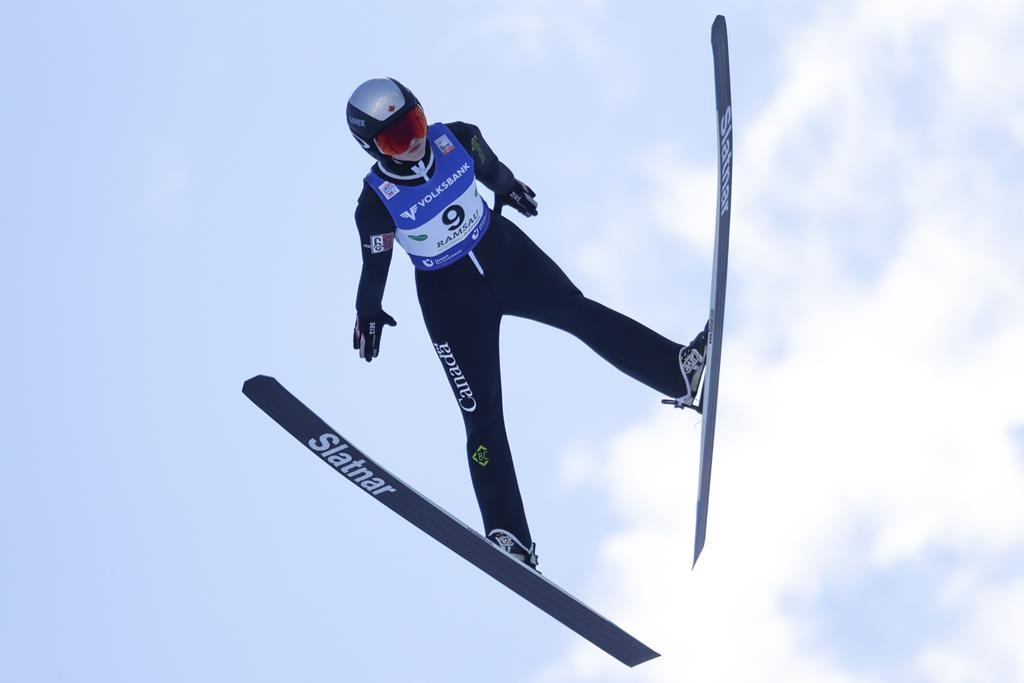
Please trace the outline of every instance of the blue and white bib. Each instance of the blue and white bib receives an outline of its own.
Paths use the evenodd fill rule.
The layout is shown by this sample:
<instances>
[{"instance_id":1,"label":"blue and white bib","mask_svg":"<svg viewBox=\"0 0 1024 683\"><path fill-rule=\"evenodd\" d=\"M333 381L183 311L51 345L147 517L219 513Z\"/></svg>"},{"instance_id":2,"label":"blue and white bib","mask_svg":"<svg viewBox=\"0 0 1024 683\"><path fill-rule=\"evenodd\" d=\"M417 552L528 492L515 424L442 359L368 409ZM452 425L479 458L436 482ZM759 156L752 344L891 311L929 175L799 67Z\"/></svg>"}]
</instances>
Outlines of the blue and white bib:
<instances>
[{"instance_id":1,"label":"blue and white bib","mask_svg":"<svg viewBox=\"0 0 1024 683\"><path fill-rule=\"evenodd\" d=\"M435 169L431 178L418 186L398 185L371 169L365 180L381 199L396 225L395 239L410 256L415 267L424 270L437 270L453 263L470 252L485 234L491 219L491 209L479 195L475 179L473 159L451 131L441 124L434 124L428 127L428 140L433 148Z\"/></svg>"}]
</instances>

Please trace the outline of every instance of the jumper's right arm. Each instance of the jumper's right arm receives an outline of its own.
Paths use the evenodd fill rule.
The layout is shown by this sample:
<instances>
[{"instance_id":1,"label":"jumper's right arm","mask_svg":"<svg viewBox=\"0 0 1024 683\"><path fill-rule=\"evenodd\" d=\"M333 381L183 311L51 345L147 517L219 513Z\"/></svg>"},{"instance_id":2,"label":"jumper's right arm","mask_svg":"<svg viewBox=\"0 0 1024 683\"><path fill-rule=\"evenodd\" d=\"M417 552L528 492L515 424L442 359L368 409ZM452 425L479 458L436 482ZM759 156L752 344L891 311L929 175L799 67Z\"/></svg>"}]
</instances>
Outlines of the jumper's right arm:
<instances>
[{"instance_id":1,"label":"jumper's right arm","mask_svg":"<svg viewBox=\"0 0 1024 683\"><path fill-rule=\"evenodd\" d=\"M378 196L365 184L355 210L355 220L360 240L362 260L362 268L356 296L356 309L357 315L353 338L353 348L358 349L362 358L369 362L378 355L383 326L395 324L394 320L382 310L382 301L392 258L395 230L393 221Z\"/></svg>"},{"instance_id":2,"label":"jumper's right arm","mask_svg":"<svg viewBox=\"0 0 1024 683\"><path fill-rule=\"evenodd\" d=\"M359 235L362 259L362 269L356 299L356 311L361 314L372 314L380 311L392 257L395 229L392 219L376 194L365 183L355 211L355 220Z\"/></svg>"}]
</instances>

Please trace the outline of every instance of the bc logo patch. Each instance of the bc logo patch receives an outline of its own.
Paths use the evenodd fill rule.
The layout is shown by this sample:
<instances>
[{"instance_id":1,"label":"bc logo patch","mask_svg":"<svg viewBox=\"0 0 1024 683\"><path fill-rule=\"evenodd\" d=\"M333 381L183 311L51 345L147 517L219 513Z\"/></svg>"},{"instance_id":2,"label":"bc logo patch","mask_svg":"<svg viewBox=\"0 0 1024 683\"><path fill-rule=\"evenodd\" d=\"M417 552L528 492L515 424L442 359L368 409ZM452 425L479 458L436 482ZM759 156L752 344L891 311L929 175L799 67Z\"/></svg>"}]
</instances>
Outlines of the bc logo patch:
<instances>
[{"instance_id":1,"label":"bc logo patch","mask_svg":"<svg viewBox=\"0 0 1024 683\"><path fill-rule=\"evenodd\" d=\"M481 466L486 467L489 463L488 450L486 446L480 445L472 455L472 460Z\"/></svg>"}]
</instances>

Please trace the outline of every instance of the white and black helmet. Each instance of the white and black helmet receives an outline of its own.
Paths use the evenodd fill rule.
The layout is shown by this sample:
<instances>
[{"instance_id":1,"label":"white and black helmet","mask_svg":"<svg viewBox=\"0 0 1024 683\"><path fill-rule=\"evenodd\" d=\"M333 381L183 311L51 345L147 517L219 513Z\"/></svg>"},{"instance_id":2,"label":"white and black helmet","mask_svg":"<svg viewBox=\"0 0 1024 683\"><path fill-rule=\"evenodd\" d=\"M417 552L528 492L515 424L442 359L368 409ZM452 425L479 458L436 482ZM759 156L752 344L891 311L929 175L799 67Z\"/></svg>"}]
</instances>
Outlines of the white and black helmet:
<instances>
[{"instance_id":1,"label":"white and black helmet","mask_svg":"<svg viewBox=\"0 0 1024 683\"><path fill-rule=\"evenodd\" d=\"M374 142L374 138L383 130L419 104L416 96L394 78L375 78L366 81L356 88L348 100L347 109L347 118L350 131L367 153L379 160L386 157Z\"/></svg>"}]
</instances>

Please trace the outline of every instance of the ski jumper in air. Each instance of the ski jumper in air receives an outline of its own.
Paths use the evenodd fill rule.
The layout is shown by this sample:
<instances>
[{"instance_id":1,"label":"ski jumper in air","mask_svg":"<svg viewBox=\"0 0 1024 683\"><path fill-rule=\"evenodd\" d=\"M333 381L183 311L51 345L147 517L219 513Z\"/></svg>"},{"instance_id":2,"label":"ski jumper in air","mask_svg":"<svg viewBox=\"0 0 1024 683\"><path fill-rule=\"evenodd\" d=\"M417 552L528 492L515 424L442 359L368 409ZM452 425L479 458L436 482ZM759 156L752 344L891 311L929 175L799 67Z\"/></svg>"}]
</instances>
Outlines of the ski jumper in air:
<instances>
[{"instance_id":1,"label":"ski jumper in air","mask_svg":"<svg viewBox=\"0 0 1024 683\"><path fill-rule=\"evenodd\" d=\"M683 405L691 405L705 364L707 327L686 345L667 339L630 318L585 297L560 268L520 228L499 213L507 205L527 217L537 215L536 194L499 160L475 125L461 122L428 124L417 98L397 80L377 77L359 85L349 100L347 110L349 128L365 151L377 160L365 178L354 215L362 250L362 269L357 292L353 346L368 363L379 354L382 328L396 323L381 307L395 242L400 245L413 262L418 298L429 337L466 426L468 463L487 538L528 565L537 567L536 547L529 528L505 429L499 363L499 329L502 316L511 315L547 324L574 335L620 371ZM493 208L479 195L477 181L495 193Z\"/></svg>"}]
</instances>

